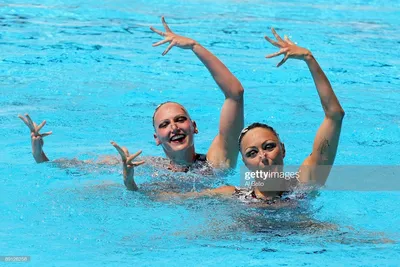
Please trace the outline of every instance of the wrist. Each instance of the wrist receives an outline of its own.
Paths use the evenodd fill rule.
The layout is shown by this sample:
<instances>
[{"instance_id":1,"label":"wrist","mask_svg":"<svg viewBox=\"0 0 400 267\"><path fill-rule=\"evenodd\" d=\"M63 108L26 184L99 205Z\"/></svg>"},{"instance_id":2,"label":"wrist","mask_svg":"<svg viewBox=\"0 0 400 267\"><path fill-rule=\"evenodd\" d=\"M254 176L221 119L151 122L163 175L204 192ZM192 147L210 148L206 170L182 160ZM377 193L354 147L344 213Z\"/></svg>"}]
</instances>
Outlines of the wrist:
<instances>
[{"instance_id":1,"label":"wrist","mask_svg":"<svg viewBox=\"0 0 400 267\"><path fill-rule=\"evenodd\" d=\"M133 180L134 175L134 171L133 167L127 167L124 163L123 170L123 174L124 180Z\"/></svg>"},{"instance_id":2,"label":"wrist","mask_svg":"<svg viewBox=\"0 0 400 267\"><path fill-rule=\"evenodd\" d=\"M199 48L200 47L202 46L196 41L194 39L193 42L191 45L191 50L195 52L195 50Z\"/></svg>"},{"instance_id":3,"label":"wrist","mask_svg":"<svg viewBox=\"0 0 400 267\"><path fill-rule=\"evenodd\" d=\"M304 61L308 63L314 60L315 60L315 59L310 51L307 51L306 55L305 53L303 60L304 58Z\"/></svg>"}]
</instances>

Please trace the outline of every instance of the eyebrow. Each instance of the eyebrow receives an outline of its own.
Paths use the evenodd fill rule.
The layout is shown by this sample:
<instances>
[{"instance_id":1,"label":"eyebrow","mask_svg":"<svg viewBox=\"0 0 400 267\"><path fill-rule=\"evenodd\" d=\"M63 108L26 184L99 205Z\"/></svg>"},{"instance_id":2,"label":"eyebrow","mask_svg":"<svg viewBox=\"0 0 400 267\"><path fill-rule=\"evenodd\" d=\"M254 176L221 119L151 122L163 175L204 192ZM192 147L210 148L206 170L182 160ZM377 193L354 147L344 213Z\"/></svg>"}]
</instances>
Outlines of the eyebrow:
<instances>
[{"instance_id":1,"label":"eyebrow","mask_svg":"<svg viewBox=\"0 0 400 267\"><path fill-rule=\"evenodd\" d=\"M183 116L187 118L188 118L188 114L187 116L184 112L183 114L179 114L177 115L173 118L174 120L178 118L179 117ZM169 121L169 119L166 119L162 120L162 121L158 123L158 125L162 124L164 122Z\"/></svg>"},{"instance_id":2,"label":"eyebrow","mask_svg":"<svg viewBox=\"0 0 400 267\"><path fill-rule=\"evenodd\" d=\"M270 141L277 142L279 141L272 139L268 139L264 141L261 145L262 146L266 143ZM247 150L251 148L258 148L255 146L249 146L251 147L247 147L245 150L245 153L247 153Z\"/></svg>"}]
</instances>

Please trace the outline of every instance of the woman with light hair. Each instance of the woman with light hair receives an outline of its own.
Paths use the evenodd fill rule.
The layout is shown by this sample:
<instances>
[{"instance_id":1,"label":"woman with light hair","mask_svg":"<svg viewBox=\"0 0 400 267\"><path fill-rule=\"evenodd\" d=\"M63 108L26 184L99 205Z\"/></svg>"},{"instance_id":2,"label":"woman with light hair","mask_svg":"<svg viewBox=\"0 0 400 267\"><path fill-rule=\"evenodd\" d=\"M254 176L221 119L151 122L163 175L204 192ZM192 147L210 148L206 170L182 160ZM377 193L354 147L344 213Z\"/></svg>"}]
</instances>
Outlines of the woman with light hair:
<instances>
[{"instance_id":1,"label":"woman with light hair","mask_svg":"<svg viewBox=\"0 0 400 267\"><path fill-rule=\"evenodd\" d=\"M238 80L219 59L195 40L175 34L169 27L162 16L162 21L165 31L159 31L151 26L151 30L165 38L152 46L170 43L161 55L166 55L173 46L192 51L206 67L223 93L225 98L221 110L218 132L211 144L206 154L200 154L196 151L194 143L194 135L199 132L196 123L191 117L188 112L181 104L174 102L165 102L158 106L153 114L154 138L156 145L162 147L169 162L167 168L173 171L184 172L204 166L205 164L211 168L222 170L231 169L236 166L239 149L236 144L240 132L244 125L243 110L243 97L244 89ZM111 142L122 158L124 183L129 190L138 190L134 177L134 168L146 162L152 164L153 160L143 161L133 161L141 152L141 150L131 155L126 147L120 147L116 142ZM27 113L25 116L19 116L29 128L31 132L32 150L33 156L38 164L49 160L43 150L43 138L52 132L44 133L39 132L46 122L36 125Z\"/></svg>"}]
</instances>

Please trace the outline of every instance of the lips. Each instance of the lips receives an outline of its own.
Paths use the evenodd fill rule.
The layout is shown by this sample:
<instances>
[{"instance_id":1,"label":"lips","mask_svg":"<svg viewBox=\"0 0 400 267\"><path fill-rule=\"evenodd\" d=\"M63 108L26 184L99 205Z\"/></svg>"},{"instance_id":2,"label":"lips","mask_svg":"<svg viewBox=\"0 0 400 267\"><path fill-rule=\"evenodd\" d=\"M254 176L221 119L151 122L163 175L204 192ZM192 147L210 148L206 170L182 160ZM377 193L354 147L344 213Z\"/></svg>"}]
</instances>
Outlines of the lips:
<instances>
[{"instance_id":1,"label":"lips","mask_svg":"<svg viewBox=\"0 0 400 267\"><path fill-rule=\"evenodd\" d=\"M184 141L186 137L186 135L182 134L175 134L177 135L173 135L170 139L170 141L176 143L180 143Z\"/></svg>"}]
</instances>

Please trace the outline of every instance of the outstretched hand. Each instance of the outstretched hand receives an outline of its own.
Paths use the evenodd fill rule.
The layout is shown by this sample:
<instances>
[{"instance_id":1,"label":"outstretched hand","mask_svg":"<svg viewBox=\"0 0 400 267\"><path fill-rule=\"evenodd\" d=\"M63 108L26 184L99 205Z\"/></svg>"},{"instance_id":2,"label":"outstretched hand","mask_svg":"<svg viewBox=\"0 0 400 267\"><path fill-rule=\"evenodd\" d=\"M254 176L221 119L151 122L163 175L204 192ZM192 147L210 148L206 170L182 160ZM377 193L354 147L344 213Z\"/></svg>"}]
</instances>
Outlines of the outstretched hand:
<instances>
[{"instance_id":1,"label":"outstretched hand","mask_svg":"<svg viewBox=\"0 0 400 267\"><path fill-rule=\"evenodd\" d=\"M119 153L125 168L125 166L129 169L136 167L145 163L145 161L137 161L133 162L134 159L142 153L142 151L141 150L132 155L130 155L128 150L126 147L122 147L122 148L116 143L112 141L111 142L111 143L116 149Z\"/></svg>"},{"instance_id":2,"label":"outstretched hand","mask_svg":"<svg viewBox=\"0 0 400 267\"><path fill-rule=\"evenodd\" d=\"M274 29L275 28L271 28L271 30L277 41L275 41L271 39L267 36L265 36L265 39L273 45L281 49L277 52L272 54L267 55L266 58L270 58L278 56L284 54L284 58L277 64L277 68L278 67L285 63L287 59L291 58L304 60L306 57L311 56L311 52L308 50L304 48L298 46L294 43L285 35L284 39L283 39L278 35Z\"/></svg>"},{"instance_id":3,"label":"outstretched hand","mask_svg":"<svg viewBox=\"0 0 400 267\"><path fill-rule=\"evenodd\" d=\"M52 131L40 134L39 131L43 128L46 123L45 119L41 124L37 125L30 117L27 113L25 116L19 115L17 116L28 126L29 130L30 128L31 134L32 152L34 156L34 157L39 156L41 156L43 152L42 150L44 143L43 138L51 134L52 134Z\"/></svg>"},{"instance_id":4,"label":"outstretched hand","mask_svg":"<svg viewBox=\"0 0 400 267\"><path fill-rule=\"evenodd\" d=\"M111 141L111 143L116 149L119 153L121 157L123 164L123 173L124 183L128 190L132 190L134 191L138 190L138 188L134 180L134 167L136 167L145 163L145 161L137 161L133 162L133 161L137 156L141 154L142 151L139 151L132 155L130 155L128 150L125 146L121 148L116 142Z\"/></svg>"},{"instance_id":5,"label":"outstretched hand","mask_svg":"<svg viewBox=\"0 0 400 267\"><path fill-rule=\"evenodd\" d=\"M168 42L169 44L168 46L162 54L163 56L166 55L173 46L176 46L180 48L187 49L192 49L196 43L197 42L192 39L182 36L178 35L171 31L171 30L165 21L164 17L162 17L162 21L165 31L166 32L163 32L152 27L150 27L151 30L159 35L164 37L164 40L158 42L153 44L154 47L157 46L164 44Z\"/></svg>"}]
</instances>

